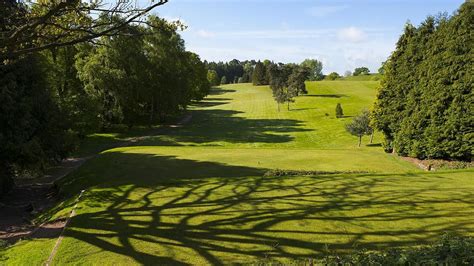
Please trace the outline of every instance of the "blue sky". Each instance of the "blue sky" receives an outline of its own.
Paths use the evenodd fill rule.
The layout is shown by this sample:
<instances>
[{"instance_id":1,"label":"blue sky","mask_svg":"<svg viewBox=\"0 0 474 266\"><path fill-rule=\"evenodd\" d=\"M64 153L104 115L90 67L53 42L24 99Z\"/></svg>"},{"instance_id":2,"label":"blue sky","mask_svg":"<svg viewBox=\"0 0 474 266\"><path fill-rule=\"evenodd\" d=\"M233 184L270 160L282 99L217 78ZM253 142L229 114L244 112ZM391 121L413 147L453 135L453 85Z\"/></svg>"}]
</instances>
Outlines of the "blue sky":
<instances>
[{"instance_id":1,"label":"blue sky","mask_svg":"<svg viewBox=\"0 0 474 266\"><path fill-rule=\"evenodd\" d=\"M170 0L167 4L155 10L158 15L169 20L181 19L189 28L181 33L186 42L187 49L200 55L202 59L213 61L227 61L235 58L240 60L251 59L261 60L268 59L278 62L300 62L306 58L314 58L323 62L325 73L336 71L342 74L359 66L366 66L375 73L380 65L391 53L406 21L410 21L416 25L425 19L427 15L435 15L441 12L452 13L465 1L461 0L370 0L350 1L284 0Z\"/></svg>"}]
</instances>

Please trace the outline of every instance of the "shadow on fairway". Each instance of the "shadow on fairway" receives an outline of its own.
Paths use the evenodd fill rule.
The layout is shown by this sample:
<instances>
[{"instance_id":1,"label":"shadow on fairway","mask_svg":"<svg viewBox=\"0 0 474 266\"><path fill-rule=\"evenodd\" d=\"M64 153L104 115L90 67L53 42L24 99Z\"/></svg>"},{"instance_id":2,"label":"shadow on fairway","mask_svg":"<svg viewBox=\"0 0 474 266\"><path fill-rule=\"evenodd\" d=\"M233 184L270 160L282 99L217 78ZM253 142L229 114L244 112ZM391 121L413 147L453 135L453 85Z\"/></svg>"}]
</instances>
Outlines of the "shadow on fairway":
<instances>
[{"instance_id":1,"label":"shadow on fairway","mask_svg":"<svg viewBox=\"0 0 474 266\"><path fill-rule=\"evenodd\" d=\"M165 134L154 137L138 144L141 145L150 145L169 146L178 145L182 142L187 142L201 144L216 142L241 143L283 143L292 141L295 137L290 134L296 132L314 131L311 129L305 129L303 122L293 119L250 119L239 116L242 112L232 110L212 109L202 109L192 111L193 118L191 122L184 127L167 130ZM205 104L211 105L214 103L206 103Z\"/></svg>"},{"instance_id":2,"label":"shadow on fairway","mask_svg":"<svg viewBox=\"0 0 474 266\"><path fill-rule=\"evenodd\" d=\"M227 98L205 98L205 99L198 102L192 103L191 106L196 107L206 108L213 107L221 105L228 104L229 103L231 99Z\"/></svg>"},{"instance_id":3,"label":"shadow on fairway","mask_svg":"<svg viewBox=\"0 0 474 266\"><path fill-rule=\"evenodd\" d=\"M209 95L221 95L223 94L236 92L236 90L232 89L225 89L221 88L217 87L219 88L212 88L209 93Z\"/></svg>"},{"instance_id":4,"label":"shadow on fairway","mask_svg":"<svg viewBox=\"0 0 474 266\"><path fill-rule=\"evenodd\" d=\"M347 95L343 94L313 94L311 95L302 95L302 97L311 97L328 98L337 98L348 97Z\"/></svg>"},{"instance_id":5,"label":"shadow on fairway","mask_svg":"<svg viewBox=\"0 0 474 266\"><path fill-rule=\"evenodd\" d=\"M382 178L368 175L331 175L312 177L262 177L263 169L183 159L169 156L109 152L90 162L68 180L72 182L63 186L72 193L93 185L98 185L85 194L81 205L83 209L73 220L65 234L80 241L75 256L88 256L80 251L88 252L85 243L103 250L127 256L142 264L170 264L195 263L186 260L184 254L196 257L198 261L215 265L244 262L257 258L299 258L320 256L327 243L327 239L333 243L328 246L332 251L348 251L356 245L371 249L393 246L408 246L432 240L446 231L473 233L471 211L474 207L474 194L471 190L454 188L444 197L434 196L433 191L442 191L431 179L412 174L418 186L408 187L392 186L398 182L395 177L388 175ZM458 206L443 207L448 203L454 203Z\"/></svg>"}]
</instances>

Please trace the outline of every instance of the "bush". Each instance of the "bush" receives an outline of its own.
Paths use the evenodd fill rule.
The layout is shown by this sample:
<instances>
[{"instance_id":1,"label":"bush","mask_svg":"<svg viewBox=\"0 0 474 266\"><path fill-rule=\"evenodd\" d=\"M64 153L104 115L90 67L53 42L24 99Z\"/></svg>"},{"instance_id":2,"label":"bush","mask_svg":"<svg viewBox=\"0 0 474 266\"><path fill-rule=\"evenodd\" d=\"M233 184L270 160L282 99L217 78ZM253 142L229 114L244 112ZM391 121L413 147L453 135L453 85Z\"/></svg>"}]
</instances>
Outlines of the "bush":
<instances>
[{"instance_id":1,"label":"bush","mask_svg":"<svg viewBox=\"0 0 474 266\"><path fill-rule=\"evenodd\" d=\"M319 175L338 174L353 174L370 173L366 171L313 171L293 170L273 169L274 170L269 170L265 172L264 176L269 177L291 176L314 176Z\"/></svg>"},{"instance_id":2,"label":"bush","mask_svg":"<svg viewBox=\"0 0 474 266\"><path fill-rule=\"evenodd\" d=\"M339 102L336 106L336 117L339 118L343 117L344 115L342 107L340 103Z\"/></svg>"},{"instance_id":3,"label":"bush","mask_svg":"<svg viewBox=\"0 0 474 266\"><path fill-rule=\"evenodd\" d=\"M337 72L333 72L331 73L325 77L327 80L335 80L341 77L340 76Z\"/></svg>"},{"instance_id":4,"label":"bush","mask_svg":"<svg viewBox=\"0 0 474 266\"><path fill-rule=\"evenodd\" d=\"M334 253L330 251L330 246L327 246L327 255L319 259L305 259L295 260L291 263L282 263L270 257L252 264L253 265L474 265L474 238L470 237L463 237L445 233L438 241L430 245L418 247L412 247L404 249L389 249L381 252L361 250L356 251L350 254L342 255Z\"/></svg>"},{"instance_id":5,"label":"bush","mask_svg":"<svg viewBox=\"0 0 474 266\"><path fill-rule=\"evenodd\" d=\"M427 246L417 247L413 247L406 249L391 249L381 252L370 252L363 250L357 251L351 254L342 256L334 255L329 255L324 258L322 262L328 265L417 265L473 265L474 261L474 239L470 237L461 237L446 233L436 242Z\"/></svg>"}]
</instances>

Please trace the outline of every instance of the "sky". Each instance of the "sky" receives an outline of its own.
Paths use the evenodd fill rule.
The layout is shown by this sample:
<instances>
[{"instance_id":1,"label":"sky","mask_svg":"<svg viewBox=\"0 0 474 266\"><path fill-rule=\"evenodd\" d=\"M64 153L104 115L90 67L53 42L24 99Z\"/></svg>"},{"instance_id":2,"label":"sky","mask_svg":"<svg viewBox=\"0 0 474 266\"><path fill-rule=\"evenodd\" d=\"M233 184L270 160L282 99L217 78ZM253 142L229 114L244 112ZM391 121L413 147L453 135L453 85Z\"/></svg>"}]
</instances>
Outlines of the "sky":
<instances>
[{"instance_id":1,"label":"sky","mask_svg":"<svg viewBox=\"0 0 474 266\"><path fill-rule=\"evenodd\" d=\"M374 73L393 51L406 22L418 25L429 15L436 15L441 12L453 13L464 1L458 0L356 0L350 1L334 0L330 1L310 0L171 0L166 4L156 9L154 13L168 20L179 20L189 27L181 33L187 49L200 55L201 59L211 61L229 61L233 59L244 60L249 59L262 60L267 59L277 62L290 63L298 63L307 58L323 61L323 73L329 73L335 71L341 74L356 67L366 66Z\"/></svg>"}]
</instances>

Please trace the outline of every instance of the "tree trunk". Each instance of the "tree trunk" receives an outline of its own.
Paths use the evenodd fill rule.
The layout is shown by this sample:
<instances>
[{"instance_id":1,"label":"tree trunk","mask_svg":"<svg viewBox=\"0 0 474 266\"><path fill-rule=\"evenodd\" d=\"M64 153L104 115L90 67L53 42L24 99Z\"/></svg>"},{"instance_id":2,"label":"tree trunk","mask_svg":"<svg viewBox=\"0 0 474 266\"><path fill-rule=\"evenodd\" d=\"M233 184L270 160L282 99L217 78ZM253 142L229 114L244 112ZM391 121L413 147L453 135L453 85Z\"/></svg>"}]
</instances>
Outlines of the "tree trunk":
<instances>
[{"instance_id":1,"label":"tree trunk","mask_svg":"<svg viewBox=\"0 0 474 266\"><path fill-rule=\"evenodd\" d=\"M362 146L361 145L361 143L362 135L359 136L359 140L358 147Z\"/></svg>"},{"instance_id":2,"label":"tree trunk","mask_svg":"<svg viewBox=\"0 0 474 266\"><path fill-rule=\"evenodd\" d=\"M277 103L278 108L278 112L280 112L280 103Z\"/></svg>"},{"instance_id":3,"label":"tree trunk","mask_svg":"<svg viewBox=\"0 0 474 266\"><path fill-rule=\"evenodd\" d=\"M371 136L370 140L370 144L374 143L373 142L374 132L373 130Z\"/></svg>"},{"instance_id":4,"label":"tree trunk","mask_svg":"<svg viewBox=\"0 0 474 266\"><path fill-rule=\"evenodd\" d=\"M290 108L290 102L288 100L287 105L287 109L289 112Z\"/></svg>"}]
</instances>

